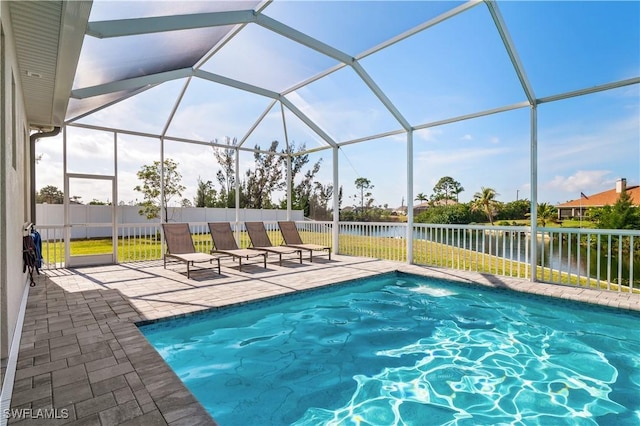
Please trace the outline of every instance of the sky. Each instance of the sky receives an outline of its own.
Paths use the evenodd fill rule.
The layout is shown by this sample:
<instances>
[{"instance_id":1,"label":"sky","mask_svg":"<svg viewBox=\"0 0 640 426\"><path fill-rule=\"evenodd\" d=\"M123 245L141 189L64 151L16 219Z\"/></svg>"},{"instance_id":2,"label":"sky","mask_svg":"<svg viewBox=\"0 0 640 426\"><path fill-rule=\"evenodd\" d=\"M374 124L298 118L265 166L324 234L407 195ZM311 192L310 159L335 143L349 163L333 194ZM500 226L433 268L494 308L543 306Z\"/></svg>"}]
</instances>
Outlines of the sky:
<instances>
[{"instance_id":1,"label":"sky","mask_svg":"<svg viewBox=\"0 0 640 426\"><path fill-rule=\"evenodd\" d=\"M360 60L362 67L412 127L516 104L527 99L486 6L481 4ZM501 13L533 91L537 99L640 76L640 1L556 2L497 1ZM538 105L537 112L538 201L556 204L613 188L617 179L626 177L628 185L640 185L640 83L615 89ZM249 24L202 66L202 70L280 93L287 90L286 98L339 144L403 128L351 67L344 67L308 85L289 92L294 85L337 65L337 61L254 24ZM327 147L325 141L286 108L266 97L192 77L171 121L171 112L187 80L171 80L81 119L77 122L159 135L166 126L168 136L206 141L248 137L243 146L267 148L273 139L309 148ZM531 198L531 110L523 108L413 131L413 193L430 196L438 179L449 175L464 187L459 200L467 202L484 186L496 189L500 202ZM263 13L353 57L457 6L462 2L273 1ZM68 127L68 170L72 173L117 175L117 200L127 203L144 198L133 189L139 182L135 172L160 157L159 139L119 133L116 147L112 133ZM78 68L92 71L76 78L74 90L128 75L146 63L188 56L215 33L192 29L179 44L162 34L86 40ZM407 135L403 133L341 146L337 170L344 195L343 206L353 204L356 177L370 179L376 205L395 207L407 204ZM185 191L182 198L194 199L197 179L214 181L218 167L209 146L166 141L163 155L178 162ZM165 9L170 2L95 1L91 21L137 16L133 12L170 14L207 11L212 2L181 2L180 12ZM38 141L37 189L47 185L63 187L62 136ZM83 202L112 200L111 186L103 180L72 179L69 194L80 196ZM322 161L318 181L332 183L332 149L311 153L309 162ZM240 154L241 173L253 164L252 153ZM130 42L136 43L123 52L118 49ZM251 134L247 132L264 116ZM274 202L285 196L276 194Z\"/></svg>"}]
</instances>

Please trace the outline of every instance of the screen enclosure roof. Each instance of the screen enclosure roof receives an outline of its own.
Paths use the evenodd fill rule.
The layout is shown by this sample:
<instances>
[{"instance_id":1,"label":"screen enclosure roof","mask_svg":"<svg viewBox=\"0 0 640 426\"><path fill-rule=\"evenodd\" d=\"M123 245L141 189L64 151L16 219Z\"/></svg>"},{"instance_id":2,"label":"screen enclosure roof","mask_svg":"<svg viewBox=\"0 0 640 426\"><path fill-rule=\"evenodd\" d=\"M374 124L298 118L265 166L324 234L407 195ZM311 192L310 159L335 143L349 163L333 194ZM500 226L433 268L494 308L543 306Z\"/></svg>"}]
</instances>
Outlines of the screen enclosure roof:
<instances>
[{"instance_id":1,"label":"screen enclosure roof","mask_svg":"<svg viewBox=\"0 0 640 426\"><path fill-rule=\"evenodd\" d=\"M83 123L179 139L212 142L237 137L241 146L263 132L257 143L294 135L310 149L334 146L409 131L468 117L528 106L562 97L638 81L638 52L633 51L634 24L620 21L620 43L630 45L628 57L608 57L608 47L598 42L598 32L591 8L603 8L598 20L619 19L625 15L632 17L638 3L532 2L343 1L321 2L272 1L117 2L95 1L92 7L66 115L67 122ZM366 110L372 121L349 123L343 113L357 109ZM601 63L598 74L580 72ZM455 83L455 92L443 93L440 87L450 87ZM534 44L530 38L544 39Z\"/></svg>"},{"instance_id":2,"label":"screen enclosure roof","mask_svg":"<svg viewBox=\"0 0 640 426\"><path fill-rule=\"evenodd\" d=\"M106 128L187 142L216 143L234 137L245 147L277 139L292 140L312 151L396 135L449 123L640 83L639 2L434 1L273 1L104 1L82 2L11 2L13 21L20 21L25 34L15 36L18 49L29 34L29 25L59 24L57 57L49 57L57 83L51 94L53 113L31 120L35 125L66 124ZM25 77L25 92L43 93Z\"/></svg>"}]
</instances>

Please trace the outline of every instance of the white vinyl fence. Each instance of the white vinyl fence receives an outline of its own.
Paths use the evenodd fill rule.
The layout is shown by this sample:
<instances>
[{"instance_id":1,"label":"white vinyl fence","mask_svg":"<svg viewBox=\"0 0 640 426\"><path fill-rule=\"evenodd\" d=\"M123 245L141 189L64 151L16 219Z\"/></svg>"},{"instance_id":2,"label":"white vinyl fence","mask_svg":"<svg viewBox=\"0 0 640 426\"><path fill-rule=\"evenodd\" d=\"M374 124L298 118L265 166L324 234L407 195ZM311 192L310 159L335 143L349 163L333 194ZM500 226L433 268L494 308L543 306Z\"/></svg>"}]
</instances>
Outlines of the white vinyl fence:
<instances>
[{"instance_id":1,"label":"white vinyl fence","mask_svg":"<svg viewBox=\"0 0 640 426\"><path fill-rule=\"evenodd\" d=\"M103 238L112 236L112 206L98 205L78 205L74 204L69 206L69 211L72 239ZM168 207L168 217L170 222L186 222L190 223L228 221L233 223L236 219L236 211L232 208L190 208ZM59 240L64 238L63 229L64 221L64 206L59 204L36 204L36 228L48 228L47 237L52 240ZM127 235L122 228L140 226L141 233L148 228L150 233L155 233L155 228L160 222L159 218L150 220L139 214L140 206L116 206L116 214L120 237ZM287 210L273 209L240 209L239 214L239 221L270 221L287 220ZM291 213L291 220L298 221L304 221L303 211L294 209Z\"/></svg>"}]
</instances>

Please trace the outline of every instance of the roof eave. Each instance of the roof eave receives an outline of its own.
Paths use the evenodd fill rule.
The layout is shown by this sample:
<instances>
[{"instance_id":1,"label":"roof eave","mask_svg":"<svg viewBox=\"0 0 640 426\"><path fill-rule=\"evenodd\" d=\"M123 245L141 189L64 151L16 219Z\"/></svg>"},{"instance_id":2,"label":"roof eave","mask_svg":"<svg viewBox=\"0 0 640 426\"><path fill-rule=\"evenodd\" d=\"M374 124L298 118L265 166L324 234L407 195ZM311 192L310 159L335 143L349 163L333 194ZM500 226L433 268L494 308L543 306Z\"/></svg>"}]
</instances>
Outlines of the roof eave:
<instances>
[{"instance_id":1,"label":"roof eave","mask_svg":"<svg viewBox=\"0 0 640 426\"><path fill-rule=\"evenodd\" d=\"M78 63L93 1L65 1L61 22L58 61L57 65L53 100L51 121L54 126L61 126L64 122L75 75Z\"/></svg>"},{"instance_id":2,"label":"roof eave","mask_svg":"<svg viewBox=\"0 0 640 426\"><path fill-rule=\"evenodd\" d=\"M16 52L18 70L14 74L23 96L27 121L31 129L45 129L63 125L88 20L93 1L81 0L82 1L9 2L11 28Z\"/></svg>"}]
</instances>

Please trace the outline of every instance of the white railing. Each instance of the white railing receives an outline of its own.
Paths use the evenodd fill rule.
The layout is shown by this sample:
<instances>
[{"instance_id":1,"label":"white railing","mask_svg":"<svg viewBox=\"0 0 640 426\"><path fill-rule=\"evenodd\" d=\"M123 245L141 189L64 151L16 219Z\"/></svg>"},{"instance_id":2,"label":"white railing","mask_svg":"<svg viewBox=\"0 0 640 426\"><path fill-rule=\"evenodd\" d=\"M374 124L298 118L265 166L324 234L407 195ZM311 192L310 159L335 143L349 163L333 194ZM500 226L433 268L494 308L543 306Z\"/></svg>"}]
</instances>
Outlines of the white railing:
<instances>
[{"instance_id":1,"label":"white railing","mask_svg":"<svg viewBox=\"0 0 640 426\"><path fill-rule=\"evenodd\" d=\"M529 227L505 226L452 225L430 224L414 224L413 263L418 264L452 268L454 269L490 273L496 275L524 278L530 277L529 255L531 232Z\"/></svg>"},{"instance_id":2,"label":"white railing","mask_svg":"<svg viewBox=\"0 0 640 426\"><path fill-rule=\"evenodd\" d=\"M364 257L370 257L405 262L407 257L406 245L407 223L372 222L370 223L352 222L339 222L339 244L338 253L343 254Z\"/></svg>"},{"instance_id":3,"label":"white railing","mask_svg":"<svg viewBox=\"0 0 640 426\"><path fill-rule=\"evenodd\" d=\"M307 243L322 245L331 246L333 223L328 221L296 221L297 227L300 233L302 240ZM271 242L274 245L278 245L285 244L279 229L277 221L263 221L264 224ZM241 222L240 224L240 230L244 230ZM248 246L248 236L247 238L247 242L246 246ZM243 242L242 237L239 241Z\"/></svg>"},{"instance_id":4,"label":"white railing","mask_svg":"<svg viewBox=\"0 0 640 426\"><path fill-rule=\"evenodd\" d=\"M41 236L42 244L41 250L43 259L41 269L45 270L56 269L59 267L64 267L64 225L57 226L37 227L36 229Z\"/></svg>"},{"instance_id":5,"label":"white railing","mask_svg":"<svg viewBox=\"0 0 640 426\"><path fill-rule=\"evenodd\" d=\"M118 226L118 261L123 263L128 262L134 262L161 259L162 255L161 233L159 224L145 224L134 223L130 224L123 224Z\"/></svg>"},{"instance_id":6,"label":"white railing","mask_svg":"<svg viewBox=\"0 0 640 426\"><path fill-rule=\"evenodd\" d=\"M539 228L536 236L537 256L537 279L544 282L621 291L640 291L640 232L636 231L559 228ZM501 226L413 224L413 255L411 263L522 278L530 278L531 231L529 227ZM340 222L338 226L339 237L337 250L340 254L407 262L407 223L376 222L372 223ZM130 262L161 259L163 249L159 224L119 224L118 229L118 262ZM44 269L53 269L64 266L64 228L60 226L39 227L43 242ZM333 222L297 221L297 226L305 242L332 246ZM213 247L206 221L189 224L197 251L207 252ZM265 221L265 226L274 245L282 244L282 238L276 221ZM237 226L231 222L241 247L249 247L249 241L241 221ZM104 244L111 245L110 239L105 239Z\"/></svg>"},{"instance_id":7,"label":"white railing","mask_svg":"<svg viewBox=\"0 0 640 426\"><path fill-rule=\"evenodd\" d=\"M120 262L130 262L162 259L163 247L161 235L161 224L155 224L141 225L135 224L118 224L118 231L119 238L118 245L118 258ZM212 241L209 232L208 226L206 222L191 222L190 228L195 249L200 252L208 253L212 247Z\"/></svg>"},{"instance_id":8,"label":"white railing","mask_svg":"<svg viewBox=\"0 0 640 426\"><path fill-rule=\"evenodd\" d=\"M618 291L632 291L640 289L640 232L627 230L612 230L564 228L538 228L539 238L544 241L538 254L540 260L540 264L545 272L544 280L548 282L576 285Z\"/></svg>"}]
</instances>

